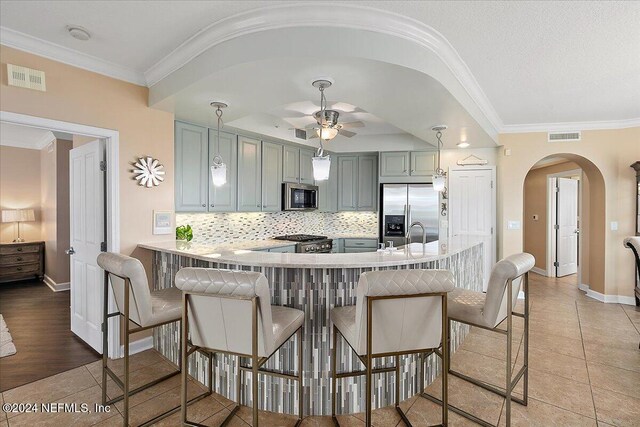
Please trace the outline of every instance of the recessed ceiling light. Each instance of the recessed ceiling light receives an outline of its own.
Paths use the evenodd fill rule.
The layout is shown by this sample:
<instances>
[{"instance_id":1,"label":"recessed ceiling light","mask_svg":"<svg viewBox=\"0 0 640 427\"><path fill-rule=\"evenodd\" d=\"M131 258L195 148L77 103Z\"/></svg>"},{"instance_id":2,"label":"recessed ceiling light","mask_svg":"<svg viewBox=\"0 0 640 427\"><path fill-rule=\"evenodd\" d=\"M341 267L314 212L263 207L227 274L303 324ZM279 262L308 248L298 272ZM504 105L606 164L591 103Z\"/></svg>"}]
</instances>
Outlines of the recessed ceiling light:
<instances>
[{"instance_id":1,"label":"recessed ceiling light","mask_svg":"<svg viewBox=\"0 0 640 427\"><path fill-rule=\"evenodd\" d=\"M461 142L457 144L457 147L462 148L466 148L470 146L470 144L469 143L465 141L466 142Z\"/></svg>"},{"instance_id":2,"label":"recessed ceiling light","mask_svg":"<svg viewBox=\"0 0 640 427\"><path fill-rule=\"evenodd\" d=\"M68 25L66 28L70 35L76 39L78 40L85 41L89 40L91 37L91 35L87 30L80 26L74 25Z\"/></svg>"}]
</instances>

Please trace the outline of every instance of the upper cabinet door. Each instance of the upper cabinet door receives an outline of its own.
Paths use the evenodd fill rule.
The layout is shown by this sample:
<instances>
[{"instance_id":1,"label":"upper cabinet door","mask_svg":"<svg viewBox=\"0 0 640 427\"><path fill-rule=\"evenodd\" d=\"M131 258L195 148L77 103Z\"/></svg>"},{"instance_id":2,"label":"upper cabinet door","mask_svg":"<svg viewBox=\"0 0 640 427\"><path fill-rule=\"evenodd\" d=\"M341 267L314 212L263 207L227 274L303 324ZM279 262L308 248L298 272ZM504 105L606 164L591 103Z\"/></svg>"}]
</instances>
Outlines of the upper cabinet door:
<instances>
[{"instance_id":1,"label":"upper cabinet door","mask_svg":"<svg viewBox=\"0 0 640 427\"><path fill-rule=\"evenodd\" d=\"M318 186L318 210L322 212L336 212L338 209L338 169L339 167L336 161L337 157L332 156L329 178L328 180L319 181L315 184Z\"/></svg>"},{"instance_id":2,"label":"upper cabinet door","mask_svg":"<svg viewBox=\"0 0 640 427\"><path fill-rule=\"evenodd\" d=\"M315 155L315 152L312 150L300 149L300 183L314 185L314 177L313 172L312 159Z\"/></svg>"},{"instance_id":3,"label":"upper cabinet door","mask_svg":"<svg viewBox=\"0 0 640 427\"><path fill-rule=\"evenodd\" d=\"M263 142L262 149L262 211L273 212L281 210L282 184L282 170L283 146L278 144Z\"/></svg>"},{"instance_id":4,"label":"upper cabinet door","mask_svg":"<svg viewBox=\"0 0 640 427\"><path fill-rule=\"evenodd\" d=\"M175 122L175 172L176 176L175 185L175 212L206 212L208 199L208 135L207 128L180 122Z\"/></svg>"},{"instance_id":5,"label":"upper cabinet door","mask_svg":"<svg viewBox=\"0 0 640 427\"><path fill-rule=\"evenodd\" d=\"M409 161L410 159L409 152L380 152L380 176L386 177L405 176L409 176Z\"/></svg>"},{"instance_id":6,"label":"upper cabinet door","mask_svg":"<svg viewBox=\"0 0 640 427\"><path fill-rule=\"evenodd\" d=\"M227 168L227 183L219 187L214 186L211 180L210 173L206 178L209 186L209 203L208 210L211 212L232 212L237 210L237 136L226 132L220 132L220 141L217 140L217 131L213 129L209 129L209 171L213 163L214 157L219 154L222 158Z\"/></svg>"},{"instance_id":7,"label":"upper cabinet door","mask_svg":"<svg viewBox=\"0 0 640 427\"><path fill-rule=\"evenodd\" d=\"M261 194L261 183L262 177L261 164L261 141L243 136L238 136L238 211L262 211Z\"/></svg>"},{"instance_id":8,"label":"upper cabinet door","mask_svg":"<svg viewBox=\"0 0 640 427\"><path fill-rule=\"evenodd\" d=\"M283 159L283 171L282 182L292 182L296 183L300 182L300 149L295 147L288 146L284 146Z\"/></svg>"},{"instance_id":9,"label":"upper cabinet door","mask_svg":"<svg viewBox=\"0 0 640 427\"><path fill-rule=\"evenodd\" d=\"M430 176L435 173L436 165L436 157L437 153L433 151L427 151L421 152L415 151L417 152L411 152L411 176Z\"/></svg>"},{"instance_id":10,"label":"upper cabinet door","mask_svg":"<svg viewBox=\"0 0 640 427\"><path fill-rule=\"evenodd\" d=\"M358 170L358 156L340 156L338 159L338 211L353 211L357 210Z\"/></svg>"},{"instance_id":11,"label":"upper cabinet door","mask_svg":"<svg viewBox=\"0 0 640 427\"><path fill-rule=\"evenodd\" d=\"M358 199L357 209L361 211L377 211L377 194L378 190L377 179L377 169L378 157L375 155L363 155L358 157Z\"/></svg>"}]
</instances>

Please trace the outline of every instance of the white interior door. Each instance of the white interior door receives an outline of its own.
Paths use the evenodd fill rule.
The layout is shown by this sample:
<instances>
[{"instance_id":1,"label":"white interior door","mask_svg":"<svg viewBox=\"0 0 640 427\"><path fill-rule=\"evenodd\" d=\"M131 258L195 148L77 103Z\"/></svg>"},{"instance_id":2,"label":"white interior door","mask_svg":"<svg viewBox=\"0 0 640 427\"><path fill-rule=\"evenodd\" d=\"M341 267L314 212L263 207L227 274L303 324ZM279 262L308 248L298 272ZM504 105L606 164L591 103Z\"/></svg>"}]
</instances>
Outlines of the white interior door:
<instances>
[{"instance_id":1,"label":"white interior door","mask_svg":"<svg viewBox=\"0 0 640 427\"><path fill-rule=\"evenodd\" d=\"M485 248L484 279L484 291L486 291L491 270L496 261L496 241L495 236L496 206L496 193L494 184L495 168L490 168L476 169L449 169L449 228L451 236L460 236L464 235L483 236L487 237L489 244Z\"/></svg>"},{"instance_id":2,"label":"white interior door","mask_svg":"<svg viewBox=\"0 0 640 427\"><path fill-rule=\"evenodd\" d=\"M102 334L101 329L103 305L103 274L97 263L97 257L101 250L101 245L105 238L104 215L104 186L103 173L100 169L100 163L105 157L105 146L103 141L96 140L70 150L70 222L71 266L70 282L71 298L71 331L97 351L102 353Z\"/></svg>"},{"instance_id":3,"label":"white interior door","mask_svg":"<svg viewBox=\"0 0 640 427\"><path fill-rule=\"evenodd\" d=\"M557 189L556 194L557 200L556 207L557 211L556 218L557 223L556 232L556 276L561 277L577 273L578 257L578 180L566 178L557 178Z\"/></svg>"}]
</instances>

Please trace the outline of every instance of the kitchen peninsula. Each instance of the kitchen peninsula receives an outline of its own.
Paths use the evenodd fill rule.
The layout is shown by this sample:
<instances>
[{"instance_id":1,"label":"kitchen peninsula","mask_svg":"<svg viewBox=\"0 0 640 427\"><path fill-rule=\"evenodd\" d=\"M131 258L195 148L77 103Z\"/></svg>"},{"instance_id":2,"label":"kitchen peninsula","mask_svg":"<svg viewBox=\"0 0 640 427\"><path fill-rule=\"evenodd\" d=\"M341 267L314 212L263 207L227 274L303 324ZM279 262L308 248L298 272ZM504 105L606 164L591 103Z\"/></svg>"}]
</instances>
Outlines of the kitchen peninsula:
<instances>
[{"instance_id":1,"label":"kitchen peninsula","mask_svg":"<svg viewBox=\"0 0 640 427\"><path fill-rule=\"evenodd\" d=\"M313 254L266 252L254 250L288 244L277 240L245 241L239 244L210 245L175 242L140 244L139 247L153 252L153 283L160 288L173 286L175 275L182 267L202 267L257 271L264 273L270 282L272 304L293 307L305 311L303 371L304 375L304 415L328 415L331 411L330 376L330 309L336 306L355 305L357 283L362 272L374 270L401 269L449 269L454 275L457 286L474 290L483 290L483 254L486 241L478 237L455 237L448 240L435 241L427 244L413 243L394 251L340 254ZM276 377L260 376L259 408L270 411L292 413L297 411L295 383ZM215 382L216 392L235 400L235 386L238 373L234 357L218 355L215 364ZM351 377L337 382L343 401L338 407L345 413L362 411L364 407L363 378ZM176 324L155 329L154 336L155 348L176 364L179 356L178 332ZM403 358L402 366L412 365L401 371L400 386L401 401L418 393L419 375L417 355ZM296 344L292 339L268 363L267 368L298 372ZM386 406L393 402L395 390L395 377L390 373L385 381L377 382L374 391L374 407ZM338 341L338 371L361 369L360 362L344 342ZM195 354L196 361L190 364L190 374L202 382L208 382L205 356ZM432 383L437 373L437 358L433 355L428 358L424 384ZM467 328L454 323L451 340L454 351L468 332ZM250 373L244 384L245 390L250 390Z\"/></svg>"}]
</instances>

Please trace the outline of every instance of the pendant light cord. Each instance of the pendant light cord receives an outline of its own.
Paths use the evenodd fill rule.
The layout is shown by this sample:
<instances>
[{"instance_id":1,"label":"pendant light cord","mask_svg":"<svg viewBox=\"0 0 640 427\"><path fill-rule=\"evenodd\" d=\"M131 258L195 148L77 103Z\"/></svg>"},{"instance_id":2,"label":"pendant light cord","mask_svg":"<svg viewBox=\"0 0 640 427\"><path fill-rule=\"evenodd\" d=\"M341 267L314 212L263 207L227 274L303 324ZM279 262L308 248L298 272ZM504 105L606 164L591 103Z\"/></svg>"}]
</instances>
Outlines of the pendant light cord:
<instances>
[{"instance_id":1,"label":"pendant light cord","mask_svg":"<svg viewBox=\"0 0 640 427\"><path fill-rule=\"evenodd\" d=\"M321 121L320 126L320 130L319 147L317 151L318 157L322 157L324 153L323 144L323 139L322 137L323 133L323 129L326 127L322 124L325 122L326 98L324 92L324 86L320 84L319 89L321 94L320 107L321 108L320 113L320 117Z\"/></svg>"},{"instance_id":2,"label":"pendant light cord","mask_svg":"<svg viewBox=\"0 0 640 427\"><path fill-rule=\"evenodd\" d=\"M444 172L441 168L441 160L440 162L441 152L442 143L441 139L442 133L439 129L436 133L436 137L438 141L438 161L437 159L438 166L436 172L437 174L441 174Z\"/></svg>"},{"instance_id":3,"label":"pendant light cord","mask_svg":"<svg viewBox=\"0 0 640 427\"><path fill-rule=\"evenodd\" d=\"M218 105L216 110L215 113L217 117L217 136L218 148L216 156L214 156L213 160L214 164L219 165L221 164L223 159L222 158L220 154L220 129L223 124L222 118L223 112L220 106Z\"/></svg>"}]
</instances>

